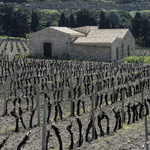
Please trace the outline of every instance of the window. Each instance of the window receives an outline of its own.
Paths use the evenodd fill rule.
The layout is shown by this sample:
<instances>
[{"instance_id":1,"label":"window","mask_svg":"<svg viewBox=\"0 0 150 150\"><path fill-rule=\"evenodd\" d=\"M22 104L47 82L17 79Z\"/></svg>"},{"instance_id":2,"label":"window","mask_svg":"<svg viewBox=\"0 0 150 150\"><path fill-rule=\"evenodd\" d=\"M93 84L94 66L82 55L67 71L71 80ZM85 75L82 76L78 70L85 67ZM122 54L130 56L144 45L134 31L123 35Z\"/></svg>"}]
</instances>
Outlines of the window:
<instances>
[{"instance_id":1,"label":"window","mask_svg":"<svg viewBox=\"0 0 150 150\"><path fill-rule=\"evenodd\" d=\"M116 51L116 60L120 59L119 58L119 50L117 46Z\"/></svg>"},{"instance_id":2,"label":"window","mask_svg":"<svg viewBox=\"0 0 150 150\"><path fill-rule=\"evenodd\" d=\"M127 51L127 55L130 56L130 46L128 46Z\"/></svg>"},{"instance_id":3,"label":"window","mask_svg":"<svg viewBox=\"0 0 150 150\"><path fill-rule=\"evenodd\" d=\"M122 43L122 59L124 56L124 45Z\"/></svg>"}]
</instances>

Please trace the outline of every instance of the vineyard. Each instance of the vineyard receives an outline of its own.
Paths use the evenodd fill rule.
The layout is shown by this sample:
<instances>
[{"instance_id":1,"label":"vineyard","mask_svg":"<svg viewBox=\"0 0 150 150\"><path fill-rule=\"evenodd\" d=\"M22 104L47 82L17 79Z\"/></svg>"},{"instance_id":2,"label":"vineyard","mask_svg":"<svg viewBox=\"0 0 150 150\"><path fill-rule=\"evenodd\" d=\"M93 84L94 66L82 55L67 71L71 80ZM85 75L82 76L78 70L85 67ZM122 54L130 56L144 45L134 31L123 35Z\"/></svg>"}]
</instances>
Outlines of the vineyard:
<instances>
[{"instance_id":1,"label":"vineyard","mask_svg":"<svg viewBox=\"0 0 150 150\"><path fill-rule=\"evenodd\" d=\"M45 59L36 59L24 57L12 57L16 55L29 55L28 45L28 41L6 40L1 40L0 45L1 56L0 63L0 149L5 150L23 149L26 150L37 150L41 149L46 150L69 150L73 149L80 150L84 149L91 150L107 149L116 150L142 149L142 146L146 147L145 132L147 133L147 142L148 140L148 131L145 131L144 122L149 121L150 103L150 65L146 64L143 64L143 62L131 63L116 62L110 63L91 61L85 61Z\"/></svg>"},{"instance_id":2,"label":"vineyard","mask_svg":"<svg viewBox=\"0 0 150 150\"><path fill-rule=\"evenodd\" d=\"M11 59L16 55L28 55L29 53L28 45L28 41L22 40L13 39L9 40L5 39L7 40L3 39L0 39L0 52L3 51L5 51L6 55L7 53Z\"/></svg>"}]
</instances>

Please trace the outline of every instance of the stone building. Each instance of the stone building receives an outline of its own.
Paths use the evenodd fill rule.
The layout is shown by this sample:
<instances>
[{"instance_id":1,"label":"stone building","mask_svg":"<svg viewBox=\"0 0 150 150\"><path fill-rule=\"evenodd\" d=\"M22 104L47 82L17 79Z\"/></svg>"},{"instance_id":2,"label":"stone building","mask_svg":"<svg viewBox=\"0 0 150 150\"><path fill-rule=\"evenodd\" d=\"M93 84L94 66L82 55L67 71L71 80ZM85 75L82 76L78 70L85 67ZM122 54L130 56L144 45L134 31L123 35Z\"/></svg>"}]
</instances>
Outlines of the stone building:
<instances>
[{"instance_id":1,"label":"stone building","mask_svg":"<svg viewBox=\"0 0 150 150\"><path fill-rule=\"evenodd\" d=\"M42 30L36 32L29 35L29 48L31 55L41 57L45 56L46 57L52 57L62 59L70 58L71 59L97 60L98 61L115 61L134 54L135 50L135 40L129 29L98 29L97 27L93 26L84 26L86 27L75 28L71 29L66 27L48 27Z\"/></svg>"}]
</instances>

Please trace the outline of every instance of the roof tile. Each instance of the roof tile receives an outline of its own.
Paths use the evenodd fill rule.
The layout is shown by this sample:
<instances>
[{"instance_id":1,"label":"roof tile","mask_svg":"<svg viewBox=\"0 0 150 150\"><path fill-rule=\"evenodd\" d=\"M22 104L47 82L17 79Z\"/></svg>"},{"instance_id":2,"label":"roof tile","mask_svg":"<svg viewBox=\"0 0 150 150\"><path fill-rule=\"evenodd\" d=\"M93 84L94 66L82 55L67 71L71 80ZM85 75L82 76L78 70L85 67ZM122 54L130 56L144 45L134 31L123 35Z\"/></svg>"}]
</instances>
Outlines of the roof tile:
<instances>
[{"instance_id":1,"label":"roof tile","mask_svg":"<svg viewBox=\"0 0 150 150\"><path fill-rule=\"evenodd\" d=\"M113 42L116 38L117 37L109 38L102 38L88 37L82 37L78 38L72 43L77 44L109 44L113 43Z\"/></svg>"},{"instance_id":2,"label":"roof tile","mask_svg":"<svg viewBox=\"0 0 150 150\"><path fill-rule=\"evenodd\" d=\"M50 27L51 28L62 32L72 35L76 35L83 36L85 35L79 32L77 32L69 28L65 27Z\"/></svg>"},{"instance_id":3,"label":"roof tile","mask_svg":"<svg viewBox=\"0 0 150 150\"><path fill-rule=\"evenodd\" d=\"M91 29L87 36L87 37L102 38L110 38L117 37L115 38L119 37L117 38L123 38L129 29Z\"/></svg>"}]
</instances>

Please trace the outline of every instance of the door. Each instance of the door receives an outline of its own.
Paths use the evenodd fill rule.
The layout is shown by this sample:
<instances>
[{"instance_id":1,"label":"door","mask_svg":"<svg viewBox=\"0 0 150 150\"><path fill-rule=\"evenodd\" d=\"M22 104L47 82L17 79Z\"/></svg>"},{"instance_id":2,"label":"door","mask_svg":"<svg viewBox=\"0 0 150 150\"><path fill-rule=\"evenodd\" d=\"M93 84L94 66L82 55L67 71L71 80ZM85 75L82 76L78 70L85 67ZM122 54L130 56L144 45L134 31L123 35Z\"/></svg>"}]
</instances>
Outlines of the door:
<instances>
[{"instance_id":1,"label":"door","mask_svg":"<svg viewBox=\"0 0 150 150\"><path fill-rule=\"evenodd\" d=\"M51 57L52 55L52 44L50 43L44 43L44 56L47 57Z\"/></svg>"}]
</instances>

